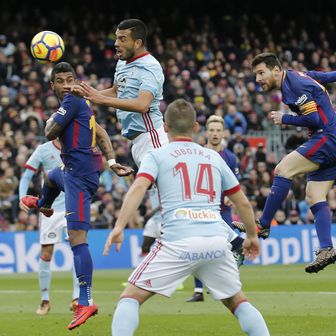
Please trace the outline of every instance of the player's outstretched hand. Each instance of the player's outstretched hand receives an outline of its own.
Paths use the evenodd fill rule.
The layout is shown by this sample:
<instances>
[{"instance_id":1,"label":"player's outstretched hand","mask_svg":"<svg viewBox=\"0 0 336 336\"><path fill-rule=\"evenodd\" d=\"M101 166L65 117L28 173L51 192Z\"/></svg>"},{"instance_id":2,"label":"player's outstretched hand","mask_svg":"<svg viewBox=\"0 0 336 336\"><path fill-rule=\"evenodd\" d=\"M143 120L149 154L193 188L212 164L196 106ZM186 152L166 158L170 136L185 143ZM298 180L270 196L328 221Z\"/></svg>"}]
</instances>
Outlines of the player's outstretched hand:
<instances>
[{"instance_id":1,"label":"player's outstretched hand","mask_svg":"<svg viewBox=\"0 0 336 336\"><path fill-rule=\"evenodd\" d=\"M70 92L74 95L80 97L84 97L85 93L81 86L78 84L74 84L76 85L68 85L64 86L64 89L69 91Z\"/></svg>"},{"instance_id":2,"label":"player's outstretched hand","mask_svg":"<svg viewBox=\"0 0 336 336\"><path fill-rule=\"evenodd\" d=\"M116 163L109 167L113 170L113 172L119 176L127 176L133 173L134 171L131 167L127 166L124 166L120 164Z\"/></svg>"},{"instance_id":3,"label":"player's outstretched hand","mask_svg":"<svg viewBox=\"0 0 336 336\"><path fill-rule=\"evenodd\" d=\"M110 233L107 239L106 240L104 248L103 255L107 256L113 243L114 244L116 245L116 251L119 252L124 238L124 234L123 229L121 229L116 226Z\"/></svg>"},{"instance_id":4,"label":"player's outstretched hand","mask_svg":"<svg viewBox=\"0 0 336 336\"><path fill-rule=\"evenodd\" d=\"M87 99L93 103L97 104L101 104L104 97L100 92L85 82L81 82L80 85L84 93L84 98Z\"/></svg>"},{"instance_id":5,"label":"player's outstretched hand","mask_svg":"<svg viewBox=\"0 0 336 336\"><path fill-rule=\"evenodd\" d=\"M243 243L243 253L246 259L250 260L254 260L260 253L260 249L259 238L256 236L252 238L246 237Z\"/></svg>"}]
</instances>

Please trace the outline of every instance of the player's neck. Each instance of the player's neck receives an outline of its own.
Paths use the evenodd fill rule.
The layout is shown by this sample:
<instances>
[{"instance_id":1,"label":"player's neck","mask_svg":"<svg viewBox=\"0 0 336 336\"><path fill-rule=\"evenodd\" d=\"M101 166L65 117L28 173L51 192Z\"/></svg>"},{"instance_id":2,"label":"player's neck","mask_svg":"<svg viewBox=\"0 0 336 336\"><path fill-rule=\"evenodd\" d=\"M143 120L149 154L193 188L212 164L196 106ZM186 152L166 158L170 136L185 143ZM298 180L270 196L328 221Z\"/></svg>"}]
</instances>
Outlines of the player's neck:
<instances>
[{"instance_id":1,"label":"player's neck","mask_svg":"<svg viewBox=\"0 0 336 336\"><path fill-rule=\"evenodd\" d=\"M208 148L217 151L215 152L219 152L223 150L224 148L222 144L221 143L216 145L212 145L211 143L207 143L206 146Z\"/></svg>"},{"instance_id":2,"label":"player's neck","mask_svg":"<svg viewBox=\"0 0 336 336\"><path fill-rule=\"evenodd\" d=\"M132 58L127 60L126 63L129 63L134 61L139 58L140 58L149 54L149 52L144 48L136 52Z\"/></svg>"},{"instance_id":3,"label":"player's neck","mask_svg":"<svg viewBox=\"0 0 336 336\"><path fill-rule=\"evenodd\" d=\"M192 137L191 135L183 134L179 135L173 134L175 135L169 134L168 133L169 142L179 141L183 141L190 142L192 141Z\"/></svg>"},{"instance_id":4,"label":"player's neck","mask_svg":"<svg viewBox=\"0 0 336 336\"><path fill-rule=\"evenodd\" d=\"M285 78L286 74L284 70L283 70L279 73L279 77L277 81L276 80L277 89L281 89L283 81Z\"/></svg>"}]
</instances>

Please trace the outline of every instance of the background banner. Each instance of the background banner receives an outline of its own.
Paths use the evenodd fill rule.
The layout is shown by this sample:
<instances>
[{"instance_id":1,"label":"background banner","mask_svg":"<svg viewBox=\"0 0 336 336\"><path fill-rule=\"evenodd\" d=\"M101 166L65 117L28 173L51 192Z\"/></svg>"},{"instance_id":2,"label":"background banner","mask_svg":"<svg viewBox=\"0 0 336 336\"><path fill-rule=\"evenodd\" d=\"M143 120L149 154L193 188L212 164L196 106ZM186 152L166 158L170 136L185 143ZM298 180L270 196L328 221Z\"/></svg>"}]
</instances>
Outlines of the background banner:
<instances>
[{"instance_id":1,"label":"background banner","mask_svg":"<svg viewBox=\"0 0 336 336\"><path fill-rule=\"evenodd\" d=\"M300 225L298 226L289 226L273 227L269 238L265 240L261 240L261 248L262 252L259 258L252 263L260 265L277 264L308 263L314 259L314 250L318 250L318 242L314 225ZM38 232L0 232L0 274L34 272L38 271L38 266L40 247L38 240ZM143 229L129 229L125 231L125 238L120 252L117 254L113 246L109 256L103 256L102 252L109 230L93 230L89 231L89 245L92 256L95 269L112 269L133 268L137 266L140 261L141 246ZM55 245L54 256L52 263L52 271L67 271L72 269L72 251L68 242ZM336 246L336 223L332 227L334 246Z\"/></svg>"}]
</instances>

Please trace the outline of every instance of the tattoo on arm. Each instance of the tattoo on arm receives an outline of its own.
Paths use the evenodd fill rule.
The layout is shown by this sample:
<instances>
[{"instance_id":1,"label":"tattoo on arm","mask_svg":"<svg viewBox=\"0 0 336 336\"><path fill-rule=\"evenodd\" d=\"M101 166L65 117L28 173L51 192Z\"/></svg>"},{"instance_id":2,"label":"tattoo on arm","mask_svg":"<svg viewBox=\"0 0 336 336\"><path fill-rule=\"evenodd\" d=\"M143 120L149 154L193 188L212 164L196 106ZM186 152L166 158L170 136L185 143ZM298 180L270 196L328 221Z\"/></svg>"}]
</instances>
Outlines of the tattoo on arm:
<instances>
[{"instance_id":1,"label":"tattoo on arm","mask_svg":"<svg viewBox=\"0 0 336 336\"><path fill-rule=\"evenodd\" d=\"M98 146L104 155L107 160L115 158L114 157L114 151L109 137L107 133L100 125L96 123L96 132L97 142Z\"/></svg>"},{"instance_id":2,"label":"tattoo on arm","mask_svg":"<svg viewBox=\"0 0 336 336\"><path fill-rule=\"evenodd\" d=\"M50 119L47 123L44 130L45 134L45 135L48 139L49 140L53 140L55 139L62 133L63 129L63 128L52 119Z\"/></svg>"}]
</instances>

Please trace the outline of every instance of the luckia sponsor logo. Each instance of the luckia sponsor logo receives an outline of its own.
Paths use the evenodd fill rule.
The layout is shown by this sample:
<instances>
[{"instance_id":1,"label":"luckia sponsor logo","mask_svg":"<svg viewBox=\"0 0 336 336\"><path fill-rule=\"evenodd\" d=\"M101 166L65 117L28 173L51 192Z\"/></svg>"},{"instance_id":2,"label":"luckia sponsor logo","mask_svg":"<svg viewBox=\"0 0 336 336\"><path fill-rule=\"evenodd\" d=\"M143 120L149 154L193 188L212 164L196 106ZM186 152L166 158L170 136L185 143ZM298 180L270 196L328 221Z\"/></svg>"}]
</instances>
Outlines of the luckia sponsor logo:
<instances>
[{"instance_id":1,"label":"luckia sponsor logo","mask_svg":"<svg viewBox=\"0 0 336 336\"><path fill-rule=\"evenodd\" d=\"M218 213L209 209L199 209L201 210L191 209L180 208L174 211L174 218L177 219L187 219L199 221L209 221L220 220L219 213Z\"/></svg>"}]
</instances>

